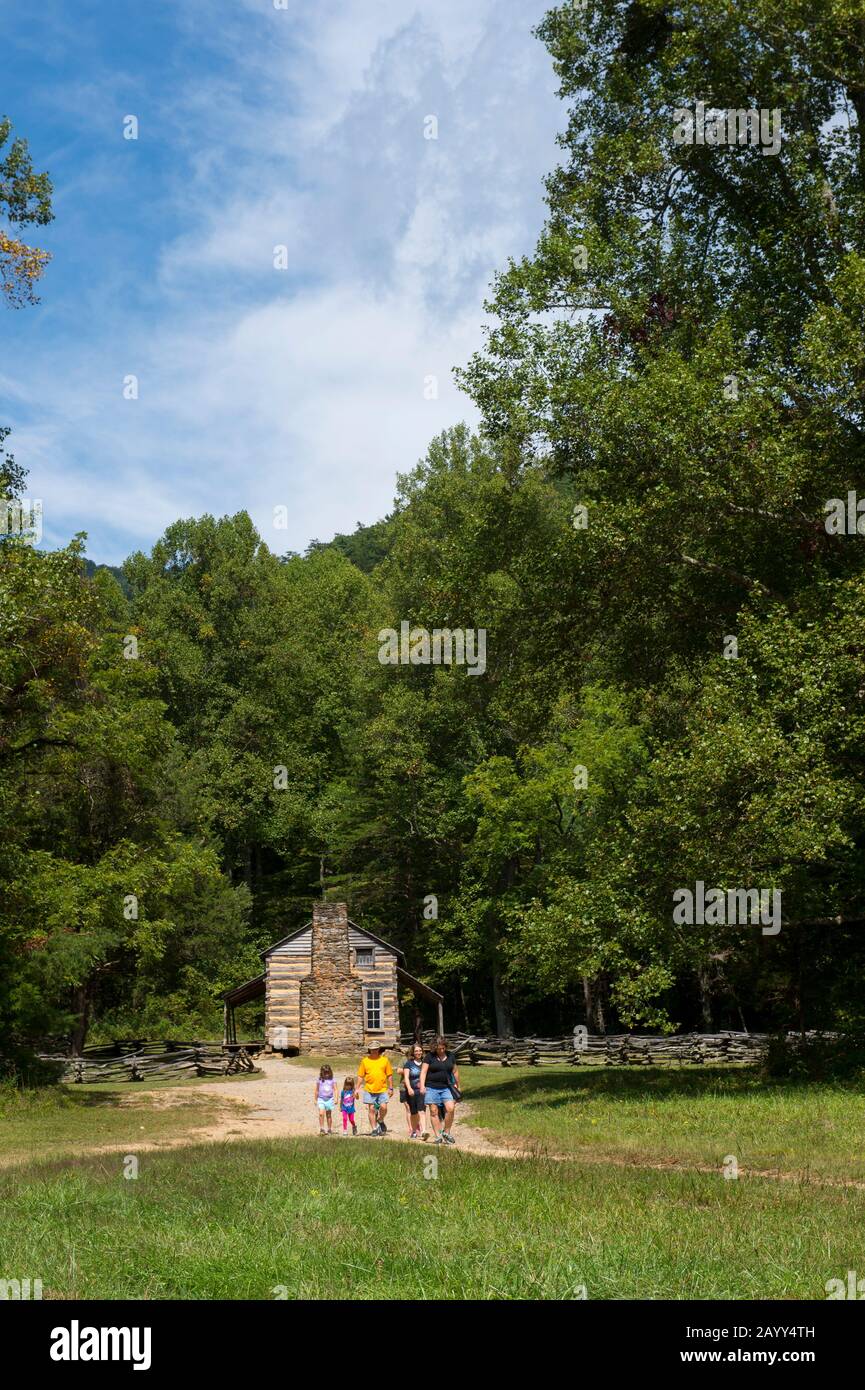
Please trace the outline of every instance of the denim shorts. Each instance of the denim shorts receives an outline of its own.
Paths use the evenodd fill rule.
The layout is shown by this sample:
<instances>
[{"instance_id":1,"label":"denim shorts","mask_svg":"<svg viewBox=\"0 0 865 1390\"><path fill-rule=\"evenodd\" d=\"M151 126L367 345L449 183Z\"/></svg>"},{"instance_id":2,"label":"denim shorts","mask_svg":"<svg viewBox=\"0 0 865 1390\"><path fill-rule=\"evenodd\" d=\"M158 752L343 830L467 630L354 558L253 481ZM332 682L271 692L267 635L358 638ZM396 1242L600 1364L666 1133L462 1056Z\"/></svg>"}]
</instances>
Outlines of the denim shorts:
<instances>
[{"instance_id":1,"label":"denim shorts","mask_svg":"<svg viewBox=\"0 0 865 1390\"><path fill-rule=\"evenodd\" d=\"M453 1102L453 1096L449 1088L440 1089L427 1087L424 1098L427 1106L432 1105L438 1105L443 1106L447 1102Z\"/></svg>"},{"instance_id":2,"label":"denim shorts","mask_svg":"<svg viewBox=\"0 0 865 1390\"><path fill-rule=\"evenodd\" d=\"M365 1104L370 1105L377 1105L387 1104L388 1100L388 1093L386 1090L380 1093L370 1093L365 1090L362 1093L362 1098Z\"/></svg>"}]
</instances>

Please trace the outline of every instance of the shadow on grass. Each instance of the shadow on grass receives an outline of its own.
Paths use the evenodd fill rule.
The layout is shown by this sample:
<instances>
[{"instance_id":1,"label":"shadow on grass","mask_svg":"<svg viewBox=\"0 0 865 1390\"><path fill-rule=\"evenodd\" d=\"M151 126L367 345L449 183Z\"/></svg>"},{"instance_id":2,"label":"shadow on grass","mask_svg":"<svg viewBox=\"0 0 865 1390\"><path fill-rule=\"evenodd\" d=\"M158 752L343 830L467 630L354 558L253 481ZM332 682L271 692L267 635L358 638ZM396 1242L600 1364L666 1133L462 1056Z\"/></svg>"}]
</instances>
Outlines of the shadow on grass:
<instances>
[{"instance_id":1,"label":"shadow on grass","mask_svg":"<svg viewBox=\"0 0 865 1390\"><path fill-rule=\"evenodd\" d=\"M121 1107L122 1094L116 1091L75 1088L59 1085L51 1086L0 1097L0 1120L7 1121L49 1118L55 1114L101 1110Z\"/></svg>"},{"instance_id":2,"label":"shadow on grass","mask_svg":"<svg viewBox=\"0 0 865 1390\"><path fill-rule=\"evenodd\" d=\"M57 1091L64 1109L78 1108L84 1110L94 1109L115 1108L121 1104L126 1094L118 1090L92 1090L82 1087L71 1087L63 1086ZM130 1084L129 1091L135 1093Z\"/></svg>"},{"instance_id":3,"label":"shadow on grass","mask_svg":"<svg viewBox=\"0 0 865 1390\"><path fill-rule=\"evenodd\" d=\"M575 1101L597 1099L634 1102L684 1098L700 1098L720 1093L730 1097L799 1090L804 1083L767 1079L755 1068L709 1067L685 1070L657 1067L625 1069L599 1067L590 1069L523 1071L516 1075L497 1073L496 1079L485 1083L479 1076L479 1069L463 1066L462 1077L467 1100L494 1099L555 1107L567 1106Z\"/></svg>"}]
</instances>

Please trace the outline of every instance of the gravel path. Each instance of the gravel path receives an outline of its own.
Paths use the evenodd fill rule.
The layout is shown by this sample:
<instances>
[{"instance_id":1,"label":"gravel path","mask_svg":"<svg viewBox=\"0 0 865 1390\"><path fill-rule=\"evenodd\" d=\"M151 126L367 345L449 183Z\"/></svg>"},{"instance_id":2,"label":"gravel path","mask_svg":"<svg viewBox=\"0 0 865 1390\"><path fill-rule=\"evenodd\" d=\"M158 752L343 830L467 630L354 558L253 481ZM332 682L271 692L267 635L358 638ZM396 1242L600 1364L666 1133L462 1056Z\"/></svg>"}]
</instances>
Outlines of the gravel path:
<instances>
[{"instance_id":1,"label":"gravel path","mask_svg":"<svg viewBox=\"0 0 865 1390\"><path fill-rule=\"evenodd\" d=\"M312 1099L318 1069L273 1057L261 1057L256 1063L261 1072L251 1077L160 1089L148 1093L153 1107L189 1108L189 1124L175 1133L153 1139L141 1139L141 1114L136 1115L136 1135L123 1143L94 1144L69 1142L64 1151L88 1154L173 1149L206 1142L232 1142L252 1139L315 1136L318 1132L317 1110ZM586 1151L568 1154L550 1153L544 1145L522 1144L471 1125L472 1106L461 1101L453 1129L457 1149L499 1158L530 1158L542 1155L548 1160L670 1172L699 1172L718 1175L718 1166L675 1159L649 1160L632 1155ZM402 1107L396 1094L389 1110L387 1135L370 1142L366 1114L359 1115L359 1139L342 1135L341 1116L334 1112L334 1137L325 1142L413 1143L426 1151L430 1142L409 1141ZM831 1187L865 1189L862 1180L809 1173L740 1168L740 1176ZM217 1103L218 1118L196 1123L195 1111L198 1098L204 1096ZM0 1162L0 1167L21 1162L19 1154ZM133 1103L139 1094L126 1087L129 1102Z\"/></svg>"},{"instance_id":2,"label":"gravel path","mask_svg":"<svg viewBox=\"0 0 865 1390\"><path fill-rule=\"evenodd\" d=\"M236 1081L228 1080L189 1087L169 1087L153 1093L153 1105L182 1105L203 1094L230 1103L216 1122L153 1144L157 1148L178 1147L193 1142L225 1141L254 1138L275 1138L309 1136L318 1134L317 1111L312 1098L318 1070L273 1057L261 1057L256 1062L262 1074ZM458 1147L477 1153L501 1157L518 1157L518 1150L465 1122L471 1116L471 1106L460 1102L452 1132ZM409 1141L403 1108L396 1091L387 1114L388 1133L375 1143L410 1142L425 1147L432 1141ZM368 1139L369 1124L363 1106L358 1109L358 1140L343 1136L341 1114L334 1110L334 1138L327 1142L358 1142L361 1137Z\"/></svg>"},{"instance_id":3,"label":"gravel path","mask_svg":"<svg viewBox=\"0 0 865 1390\"><path fill-rule=\"evenodd\" d=\"M261 1074L244 1080L207 1083L193 1087L168 1088L153 1093L154 1105L181 1105L204 1093L228 1103L217 1122L135 1148L172 1148L200 1142L307 1136L318 1134L317 1111L312 1098L318 1070L272 1057L258 1058ZM535 1146L519 1144L471 1125L471 1106L463 1101L457 1105L457 1117L452 1131L459 1149L498 1158L528 1158L538 1156ZM718 1166L673 1159L663 1161L642 1159L636 1156L604 1153L555 1154L545 1151L546 1159L666 1172L699 1172L718 1175ZM820 1186L864 1188L865 1184L858 1180L779 1171L741 1168L739 1176L787 1182L808 1182ZM396 1092L388 1113L388 1134L369 1143L411 1143L427 1149L429 1142L408 1140L403 1110ZM325 1142L357 1142L369 1132L364 1106L358 1116L359 1139L343 1138L341 1116L334 1112L334 1138Z\"/></svg>"}]
</instances>

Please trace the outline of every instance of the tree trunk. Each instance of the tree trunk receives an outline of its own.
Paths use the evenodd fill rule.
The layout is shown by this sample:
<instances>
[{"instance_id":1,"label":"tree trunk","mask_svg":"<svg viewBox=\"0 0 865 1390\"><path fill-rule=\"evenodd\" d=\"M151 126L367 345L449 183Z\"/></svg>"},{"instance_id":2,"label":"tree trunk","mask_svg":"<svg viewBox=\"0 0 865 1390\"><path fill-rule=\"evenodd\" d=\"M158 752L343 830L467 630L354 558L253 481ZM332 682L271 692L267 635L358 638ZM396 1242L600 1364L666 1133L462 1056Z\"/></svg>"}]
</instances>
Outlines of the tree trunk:
<instances>
[{"instance_id":1,"label":"tree trunk","mask_svg":"<svg viewBox=\"0 0 865 1390\"><path fill-rule=\"evenodd\" d=\"M700 1001L702 1023L705 1032L713 1034L714 1030L711 992L709 985L708 973L702 966L698 966L696 972Z\"/></svg>"},{"instance_id":2,"label":"tree trunk","mask_svg":"<svg viewBox=\"0 0 865 1390\"><path fill-rule=\"evenodd\" d=\"M88 982L73 989L72 994L72 1009L76 1015L71 1034L71 1048L73 1056L81 1056L83 1051L89 1026L91 1001Z\"/></svg>"},{"instance_id":3,"label":"tree trunk","mask_svg":"<svg viewBox=\"0 0 865 1390\"><path fill-rule=\"evenodd\" d=\"M509 988L501 976L498 966L494 966L492 980L497 1037L513 1037L514 1033Z\"/></svg>"},{"instance_id":4,"label":"tree trunk","mask_svg":"<svg viewBox=\"0 0 865 1390\"><path fill-rule=\"evenodd\" d=\"M797 1005L799 1029L804 1041L806 1034L805 981L806 977L805 962L805 927L801 925L798 932L797 971Z\"/></svg>"},{"instance_id":5,"label":"tree trunk","mask_svg":"<svg viewBox=\"0 0 865 1390\"><path fill-rule=\"evenodd\" d=\"M463 1020L464 1029L466 1033L471 1034L471 1029L466 1001L463 986L462 979L458 977L458 987L459 997Z\"/></svg>"},{"instance_id":6,"label":"tree trunk","mask_svg":"<svg viewBox=\"0 0 865 1390\"><path fill-rule=\"evenodd\" d=\"M600 980L595 980L583 976L583 987L586 1016L586 1025L590 1034L605 1034L606 1030L600 987Z\"/></svg>"}]
</instances>

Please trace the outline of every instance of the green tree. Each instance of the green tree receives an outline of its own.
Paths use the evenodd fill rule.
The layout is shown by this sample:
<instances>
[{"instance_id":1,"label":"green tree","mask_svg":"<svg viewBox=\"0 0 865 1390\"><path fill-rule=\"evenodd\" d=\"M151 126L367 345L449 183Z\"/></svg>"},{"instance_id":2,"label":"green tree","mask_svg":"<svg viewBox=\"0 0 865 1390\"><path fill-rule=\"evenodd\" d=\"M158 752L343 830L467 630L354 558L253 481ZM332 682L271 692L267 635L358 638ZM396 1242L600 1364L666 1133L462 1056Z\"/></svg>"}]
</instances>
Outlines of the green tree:
<instances>
[{"instance_id":1,"label":"green tree","mask_svg":"<svg viewBox=\"0 0 865 1390\"><path fill-rule=\"evenodd\" d=\"M12 307L38 302L34 286L41 277L50 258L49 253L24 243L14 232L16 228L30 224L45 225L53 219L51 203L52 188L48 174L34 172L27 142L19 136L11 140L12 124L6 117L0 120L0 214L4 215L13 231L0 227L0 292Z\"/></svg>"},{"instance_id":2,"label":"green tree","mask_svg":"<svg viewBox=\"0 0 865 1390\"><path fill-rule=\"evenodd\" d=\"M0 1009L5 1039L24 1043L49 1033L67 1033L80 1049L95 1013L109 1001L130 1004L146 990L148 979L165 984L166 961L191 951L197 971L215 986L225 956L242 937L245 898L222 878L214 851L191 827L176 740L157 694L152 667L129 656L125 599L110 576L84 577L80 541L61 552L44 553L11 538L0 547L0 919L0 948L4 961ZM219 950L198 951L217 919L227 925Z\"/></svg>"},{"instance_id":3,"label":"green tree","mask_svg":"<svg viewBox=\"0 0 865 1390\"><path fill-rule=\"evenodd\" d=\"M757 1000L771 971L778 1016L800 1021L803 970L793 945L811 923L837 919L837 952L862 913L857 678L842 637L848 604L862 583L862 554L855 537L827 534L826 500L865 492L862 451L865 202L864 49L859 9L844 2L757 4L739 16L720 0L679 4L601 0L584 12L563 5L540 25L569 105L562 164L547 181L548 218L534 255L508 267L494 287L488 344L462 374L492 439L543 461L583 511L560 586L558 608L571 614L582 657L579 680L626 691L649 758L650 780L637 778L597 854L588 853L564 896L552 889L550 918L542 893L523 924L548 974L575 960L589 925L621 945L625 911L644 933L643 961L663 963L648 992L693 969L701 983L703 1017L712 1014L704 983ZM755 956L753 936L670 932L670 893L695 878L782 887L788 920L770 967ZM778 110L784 139L771 153L758 144L678 143L673 137L683 109ZM646 988L628 1003L619 983L620 1017L650 1018ZM815 684L845 694L831 721L821 701L805 697ZM836 980L842 973L823 949L809 952Z\"/></svg>"}]
</instances>

